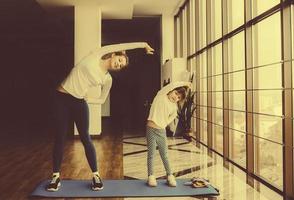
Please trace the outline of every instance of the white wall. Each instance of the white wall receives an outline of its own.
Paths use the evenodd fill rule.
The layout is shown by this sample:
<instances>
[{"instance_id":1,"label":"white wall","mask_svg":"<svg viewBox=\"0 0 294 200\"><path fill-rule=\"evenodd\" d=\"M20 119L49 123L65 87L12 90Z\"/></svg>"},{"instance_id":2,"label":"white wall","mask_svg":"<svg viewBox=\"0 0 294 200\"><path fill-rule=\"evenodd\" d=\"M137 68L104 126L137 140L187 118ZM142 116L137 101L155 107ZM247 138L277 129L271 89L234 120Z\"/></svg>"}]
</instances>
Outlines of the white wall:
<instances>
[{"instance_id":1,"label":"white wall","mask_svg":"<svg viewBox=\"0 0 294 200\"><path fill-rule=\"evenodd\" d=\"M75 6L75 43L74 41L75 47L75 54L74 52L75 61L74 59L75 64L79 61L92 50L96 48L101 46L101 11L99 7L93 6L89 6L86 5L82 6ZM101 133L101 106L97 105L89 104L89 109L90 119L89 130L91 135L96 135ZM88 92L99 92L100 88L95 88ZM75 129L75 135L77 132Z\"/></svg>"}]
</instances>

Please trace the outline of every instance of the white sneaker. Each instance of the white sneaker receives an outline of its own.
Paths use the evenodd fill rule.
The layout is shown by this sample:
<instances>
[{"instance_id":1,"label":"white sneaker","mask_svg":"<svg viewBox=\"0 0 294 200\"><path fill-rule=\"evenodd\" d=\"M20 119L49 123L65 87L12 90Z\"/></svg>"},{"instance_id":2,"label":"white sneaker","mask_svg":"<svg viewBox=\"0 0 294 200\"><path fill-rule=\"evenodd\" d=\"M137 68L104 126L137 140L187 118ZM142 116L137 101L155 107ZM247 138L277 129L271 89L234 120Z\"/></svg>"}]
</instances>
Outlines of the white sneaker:
<instances>
[{"instance_id":1,"label":"white sneaker","mask_svg":"<svg viewBox=\"0 0 294 200\"><path fill-rule=\"evenodd\" d=\"M167 180L167 184L171 187L176 187L177 184L176 181L175 177L172 175L168 175Z\"/></svg>"},{"instance_id":2,"label":"white sneaker","mask_svg":"<svg viewBox=\"0 0 294 200\"><path fill-rule=\"evenodd\" d=\"M152 187L156 187L157 186L157 182L155 176L154 175L150 175L148 178L148 185Z\"/></svg>"}]
</instances>

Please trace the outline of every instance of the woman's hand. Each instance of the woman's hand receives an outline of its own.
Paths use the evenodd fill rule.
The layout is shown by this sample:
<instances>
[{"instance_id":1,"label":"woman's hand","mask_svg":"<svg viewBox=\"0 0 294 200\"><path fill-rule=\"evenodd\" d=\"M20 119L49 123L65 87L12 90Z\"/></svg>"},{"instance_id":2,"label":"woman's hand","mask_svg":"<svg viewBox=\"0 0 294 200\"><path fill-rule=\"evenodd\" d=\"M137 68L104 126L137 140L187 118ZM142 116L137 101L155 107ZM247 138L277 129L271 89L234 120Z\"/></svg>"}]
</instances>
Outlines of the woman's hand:
<instances>
[{"instance_id":1,"label":"woman's hand","mask_svg":"<svg viewBox=\"0 0 294 200\"><path fill-rule=\"evenodd\" d=\"M147 54L154 54L154 49L153 48L148 45L150 44L146 44L146 45L145 49Z\"/></svg>"}]
</instances>

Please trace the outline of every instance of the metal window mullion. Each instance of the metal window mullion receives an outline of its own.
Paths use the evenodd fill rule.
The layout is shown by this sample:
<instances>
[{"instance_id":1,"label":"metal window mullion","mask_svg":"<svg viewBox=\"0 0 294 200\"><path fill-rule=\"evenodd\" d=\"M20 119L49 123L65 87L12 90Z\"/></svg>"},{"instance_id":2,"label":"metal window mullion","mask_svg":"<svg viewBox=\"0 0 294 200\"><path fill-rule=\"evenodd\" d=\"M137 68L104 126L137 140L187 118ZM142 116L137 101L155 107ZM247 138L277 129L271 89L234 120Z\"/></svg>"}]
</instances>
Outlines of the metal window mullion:
<instances>
[{"instance_id":1,"label":"metal window mullion","mask_svg":"<svg viewBox=\"0 0 294 200\"><path fill-rule=\"evenodd\" d=\"M199 21L198 23L199 17L199 13L197 9L197 6L199 6L199 2L196 0L194 2L194 17L195 29L194 27L195 34L194 38L195 46L195 51L196 53L199 49L199 47L197 46L199 42L198 39L199 34L197 34L195 33L199 31Z\"/></svg>"},{"instance_id":2,"label":"metal window mullion","mask_svg":"<svg viewBox=\"0 0 294 200\"><path fill-rule=\"evenodd\" d=\"M208 45L210 43L212 39L211 24L211 6L212 2L211 0L207 0L206 5L206 40ZM208 48L206 56L207 56L207 77L210 77L212 73L212 48ZM207 96L207 117L208 121L212 121L212 107L211 109L212 103L212 93L208 93ZM209 148L213 148L212 139L212 125L211 123L207 123L207 144ZM211 91L212 89L212 78L207 78L207 91Z\"/></svg>"},{"instance_id":3,"label":"metal window mullion","mask_svg":"<svg viewBox=\"0 0 294 200\"><path fill-rule=\"evenodd\" d=\"M253 70L246 70L253 67L253 50L252 41L253 43L252 36L252 26L245 28L245 67L246 71L245 75L246 87L246 139L246 168L248 172L246 177L248 185L254 186L254 179L253 177L249 175L254 173L254 139L253 134L254 136L253 115ZM252 6L251 1L244 0L244 5L245 11L244 13L246 22L252 19Z\"/></svg>"},{"instance_id":4,"label":"metal window mullion","mask_svg":"<svg viewBox=\"0 0 294 200\"><path fill-rule=\"evenodd\" d=\"M292 90L283 90L283 114L285 117L283 120L283 145L284 143L283 150L283 191L285 195L284 199L289 199L294 198L293 167L293 122L291 118L293 115L293 103ZM281 14L282 34L282 60L287 60L291 59L292 55L291 38L291 6L286 6L282 8ZM288 88L292 87L292 62L284 62L282 65L282 78L283 84L282 82L284 88Z\"/></svg>"},{"instance_id":5,"label":"metal window mullion","mask_svg":"<svg viewBox=\"0 0 294 200\"><path fill-rule=\"evenodd\" d=\"M182 57L183 55L183 25L184 27L183 21L183 17L182 13L184 12L181 12L179 16L179 49L178 53L179 52L178 56Z\"/></svg>"},{"instance_id":6,"label":"metal window mullion","mask_svg":"<svg viewBox=\"0 0 294 200\"><path fill-rule=\"evenodd\" d=\"M200 56L196 57L196 105L197 103L196 112L196 116L200 116L200 108L199 103L200 105L200 66L200 61L199 57ZM195 31L198 31L199 33L199 19L200 21L199 8L200 3L198 0L196 1L195 2ZM200 141L200 118L196 119L196 140L199 141ZM199 46L200 34L196 34L195 41L196 52L198 49L199 51Z\"/></svg>"},{"instance_id":7,"label":"metal window mullion","mask_svg":"<svg viewBox=\"0 0 294 200\"><path fill-rule=\"evenodd\" d=\"M190 55L191 51L191 47L190 42L188 42L189 41L191 40L191 16L190 18L191 14L190 8L191 6L191 2L190 0L187 4L187 9L186 9L187 11L186 16L187 28L187 58Z\"/></svg>"},{"instance_id":8,"label":"metal window mullion","mask_svg":"<svg viewBox=\"0 0 294 200\"><path fill-rule=\"evenodd\" d=\"M177 40L178 34L177 33L178 29L177 22L178 17L175 16L174 19L174 54L176 58L178 56L177 51L178 47L177 43L178 39Z\"/></svg>"},{"instance_id":9,"label":"metal window mullion","mask_svg":"<svg viewBox=\"0 0 294 200\"><path fill-rule=\"evenodd\" d=\"M191 3L191 14L192 12L191 19L192 17L191 22L191 36L192 34L191 41L192 45L191 47L191 51L189 56L196 52L195 43L196 32L195 29L195 0L192 0Z\"/></svg>"},{"instance_id":10,"label":"metal window mullion","mask_svg":"<svg viewBox=\"0 0 294 200\"><path fill-rule=\"evenodd\" d=\"M224 163L224 167L229 168L229 161L228 163L229 155L229 128L228 130L229 124L229 94L228 92L224 92L225 91L229 89L229 85L228 74L223 74L223 107L223 149ZM228 33L228 23L227 8L228 0L223 0L222 3L222 35L224 35ZM227 39L223 41L222 52L222 61L223 73L227 73L228 71L228 41Z\"/></svg>"},{"instance_id":11,"label":"metal window mullion","mask_svg":"<svg viewBox=\"0 0 294 200\"><path fill-rule=\"evenodd\" d=\"M187 57L187 7L185 6L182 13L183 25L183 37L182 35L183 39L182 37L183 46L182 53L182 57L185 58Z\"/></svg>"}]
</instances>

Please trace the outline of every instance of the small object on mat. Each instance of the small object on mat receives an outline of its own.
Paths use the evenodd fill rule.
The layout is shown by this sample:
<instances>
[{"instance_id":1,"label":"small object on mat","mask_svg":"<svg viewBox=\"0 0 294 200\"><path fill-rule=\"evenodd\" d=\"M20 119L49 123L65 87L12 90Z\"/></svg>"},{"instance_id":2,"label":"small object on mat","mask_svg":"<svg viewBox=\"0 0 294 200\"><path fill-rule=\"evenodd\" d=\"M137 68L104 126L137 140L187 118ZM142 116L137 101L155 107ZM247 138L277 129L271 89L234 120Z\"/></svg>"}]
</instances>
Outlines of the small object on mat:
<instances>
[{"instance_id":1,"label":"small object on mat","mask_svg":"<svg viewBox=\"0 0 294 200\"><path fill-rule=\"evenodd\" d=\"M207 187L208 184L206 184L208 183L202 180L195 180L192 185L192 187L196 188L200 188Z\"/></svg>"},{"instance_id":2,"label":"small object on mat","mask_svg":"<svg viewBox=\"0 0 294 200\"><path fill-rule=\"evenodd\" d=\"M210 184L207 179L197 177L193 177L190 181L184 183L184 185L192 186L194 188L200 188L207 187L209 184L210 186Z\"/></svg>"}]
</instances>

